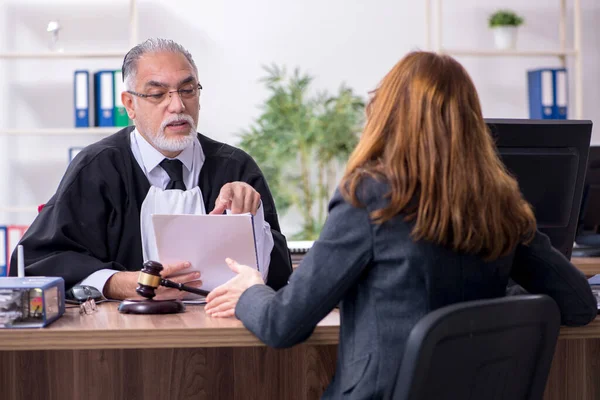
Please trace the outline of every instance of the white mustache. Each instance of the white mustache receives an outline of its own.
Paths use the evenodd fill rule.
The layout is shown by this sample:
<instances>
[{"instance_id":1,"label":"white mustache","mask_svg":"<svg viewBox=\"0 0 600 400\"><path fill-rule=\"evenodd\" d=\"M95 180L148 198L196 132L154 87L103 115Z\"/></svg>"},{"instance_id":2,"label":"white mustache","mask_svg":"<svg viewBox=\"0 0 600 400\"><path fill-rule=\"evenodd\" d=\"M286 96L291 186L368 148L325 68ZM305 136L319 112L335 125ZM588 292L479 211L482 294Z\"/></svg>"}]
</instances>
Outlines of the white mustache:
<instances>
[{"instance_id":1,"label":"white mustache","mask_svg":"<svg viewBox=\"0 0 600 400\"><path fill-rule=\"evenodd\" d=\"M165 131L164 130L167 126L168 125L176 122L180 122L184 121L186 122L192 127L194 126L194 122L192 118L188 115L184 114L180 114L169 117L161 123L161 131Z\"/></svg>"}]
</instances>

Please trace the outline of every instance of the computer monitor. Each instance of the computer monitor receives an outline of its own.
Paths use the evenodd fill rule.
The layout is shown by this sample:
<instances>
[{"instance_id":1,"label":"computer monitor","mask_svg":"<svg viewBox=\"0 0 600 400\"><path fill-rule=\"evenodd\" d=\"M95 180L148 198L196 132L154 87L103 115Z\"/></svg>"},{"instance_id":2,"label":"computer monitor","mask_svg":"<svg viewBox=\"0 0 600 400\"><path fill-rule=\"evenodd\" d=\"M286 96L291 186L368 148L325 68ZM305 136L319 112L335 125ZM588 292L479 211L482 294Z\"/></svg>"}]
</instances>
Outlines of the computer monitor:
<instances>
[{"instance_id":1,"label":"computer monitor","mask_svg":"<svg viewBox=\"0 0 600 400\"><path fill-rule=\"evenodd\" d=\"M587 169L582 198L579 222L575 242L579 246L578 251L581 255L590 256L600 256L600 146L591 146L589 151Z\"/></svg>"},{"instance_id":2,"label":"computer monitor","mask_svg":"<svg viewBox=\"0 0 600 400\"><path fill-rule=\"evenodd\" d=\"M583 190L592 126L592 121L566 120L537 120L485 119L490 131L495 140L499 155L509 171L517 180L524 197L533 207L539 230L549 236L552 245L570 259L576 233Z\"/></svg>"}]
</instances>

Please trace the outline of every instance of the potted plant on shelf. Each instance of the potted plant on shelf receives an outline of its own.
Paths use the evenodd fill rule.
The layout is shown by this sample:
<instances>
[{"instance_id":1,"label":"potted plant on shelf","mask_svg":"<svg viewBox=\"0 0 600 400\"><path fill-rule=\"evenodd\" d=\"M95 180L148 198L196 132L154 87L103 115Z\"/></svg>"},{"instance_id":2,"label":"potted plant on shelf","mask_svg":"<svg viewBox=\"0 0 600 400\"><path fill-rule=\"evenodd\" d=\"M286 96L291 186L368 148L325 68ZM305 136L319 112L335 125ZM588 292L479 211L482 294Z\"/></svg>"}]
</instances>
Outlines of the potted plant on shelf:
<instances>
[{"instance_id":1,"label":"potted plant on shelf","mask_svg":"<svg viewBox=\"0 0 600 400\"><path fill-rule=\"evenodd\" d=\"M358 140L364 117L364 100L355 94L352 89L342 84L336 93L318 92L312 96L311 84L314 77L296 70L289 76L284 68L275 65L265 68L267 75L262 80L269 94L263 105L261 115L241 135L240 147L252 155L262 169L274 198L279 216L291 209L299 213L302 221L298 231L290 235L293 240L316 240L327 215L327 204L337 184L337 177Z\"/></svg>"},{"instance_id":2,"label":"potted plant on shelf","mask_svg":"<svg viewBox=\"0 0 600 400\"><path fill-rule=\"evenodd\" d=\"M492 29L494 33L494 37L496 48L503 50L514 49L516 46L518 27L523 24L524 19L511 10L498 10L489 17L489 25Z\"/></svg>"}]
</instances>

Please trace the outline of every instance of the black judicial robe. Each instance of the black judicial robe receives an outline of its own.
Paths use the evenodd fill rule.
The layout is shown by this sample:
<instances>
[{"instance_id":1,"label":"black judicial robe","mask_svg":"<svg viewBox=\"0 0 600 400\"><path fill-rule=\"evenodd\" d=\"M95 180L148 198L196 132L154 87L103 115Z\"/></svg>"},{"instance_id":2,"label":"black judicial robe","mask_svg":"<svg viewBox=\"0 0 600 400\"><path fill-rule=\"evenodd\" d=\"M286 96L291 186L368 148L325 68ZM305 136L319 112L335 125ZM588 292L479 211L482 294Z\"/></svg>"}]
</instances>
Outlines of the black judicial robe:
<instances>
[{"instance_id":1,"label":"black judicial robe","mask_svg":"<svg viewBox=\"0 0 600 400\"><path fill-rule=\"evenodd\" d=\"M91 274L102 269L111 269L119 271L139 271L143 263L140 224L140 212L142 204L150 188L150 184L133 155L130 144L130 134L134 127L128 127L87 147L79 153L69 165L56 192L46 204L20 241L24 248L25 274L29 276L57 276L65 278L66 290ZM199 184L207 212L213 209L221 187L228 182L241 181L248 183L260 193L265 219L270 225L274 241L267 280L269 286L278 289L286 284L292 270L290 257L285 237L281 234L273 198L262 173L253 159L241 150L198 134L198 138L205 156L205 160L199 176ZM14 277L17 273L16 250L11 257L10 275Z\"/></svg>"}]
</instances>

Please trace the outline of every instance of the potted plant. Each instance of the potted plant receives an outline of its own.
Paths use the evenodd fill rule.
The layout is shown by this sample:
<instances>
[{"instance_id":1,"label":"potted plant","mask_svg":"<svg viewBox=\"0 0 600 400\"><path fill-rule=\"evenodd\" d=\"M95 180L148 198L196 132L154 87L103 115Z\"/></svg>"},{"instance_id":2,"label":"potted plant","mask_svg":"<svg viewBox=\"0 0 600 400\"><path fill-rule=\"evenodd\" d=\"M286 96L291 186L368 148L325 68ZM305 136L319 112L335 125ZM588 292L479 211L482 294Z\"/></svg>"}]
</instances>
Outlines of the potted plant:
<instances>
[{"instance_id":1,"label":"potted plant","mask_svg":"<svg viewBox=\"0 0 600 400\"><path fill-rule=\"evenodd\" d=\"M517 28L524 23L524 19L511 10L498 10L489 17L489 25L492 29L494 33L494 37L496 48L503 50L513 49L516 47L517 35Z\"/></svg>"},{"instance_id":2,"label":"potted plant","mask_svg":"<svg viewBox=\"0 0 600 400\"><path fill-rule=\"evenodd\" d=\"M302 220L299 230L290 236L295 240L316 240L327 215L328 202L337 184L337 177L358 140L364 117L364 101L348 87L342 84L336 93L330 94L324 91L311 96L312 76L302 73L297 69L289 76L284 68L274 65L266 68L267 76L262 79L268 91L268 96L262 107L262 114L241 135L240 147L252 155L262 170L272 193L280 216L291 209L299 213Z\"/></svg>"}]
</instances>

